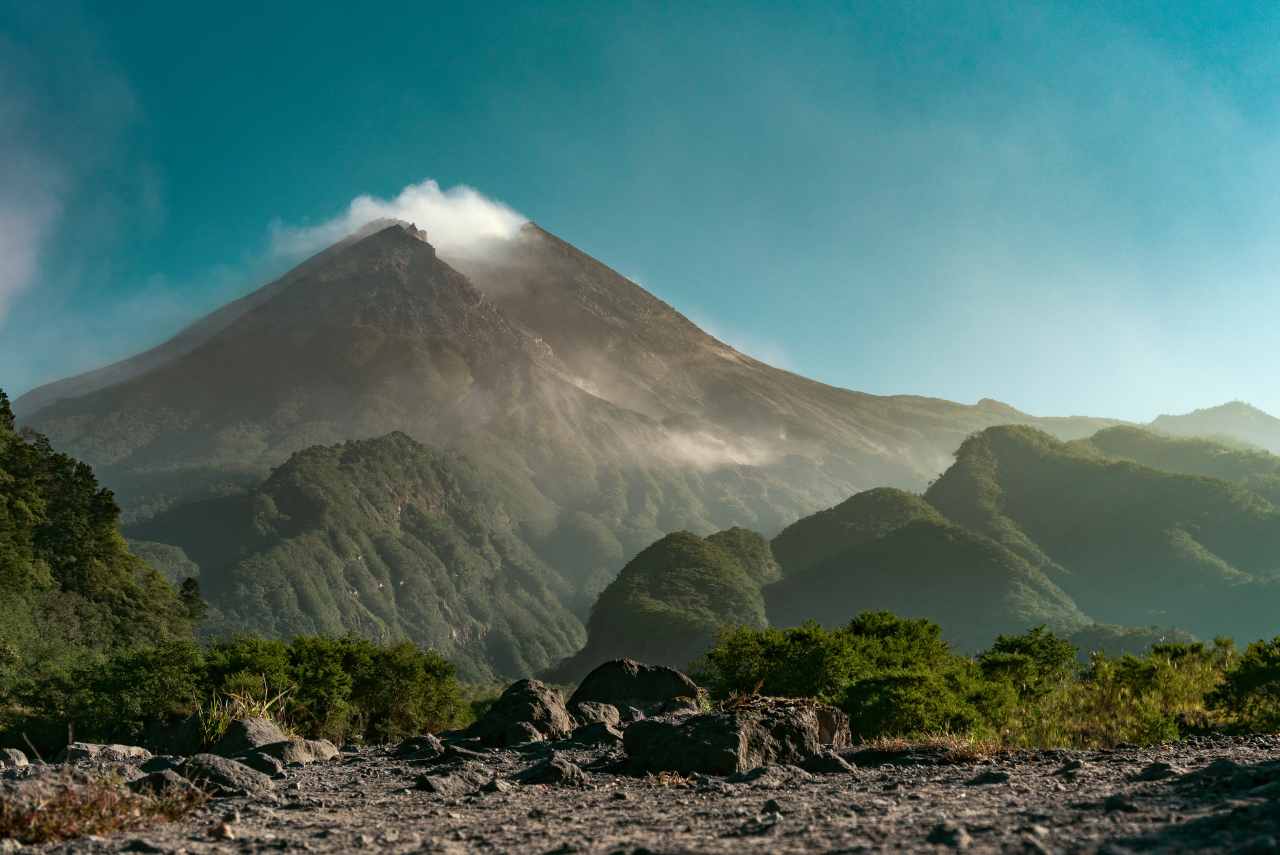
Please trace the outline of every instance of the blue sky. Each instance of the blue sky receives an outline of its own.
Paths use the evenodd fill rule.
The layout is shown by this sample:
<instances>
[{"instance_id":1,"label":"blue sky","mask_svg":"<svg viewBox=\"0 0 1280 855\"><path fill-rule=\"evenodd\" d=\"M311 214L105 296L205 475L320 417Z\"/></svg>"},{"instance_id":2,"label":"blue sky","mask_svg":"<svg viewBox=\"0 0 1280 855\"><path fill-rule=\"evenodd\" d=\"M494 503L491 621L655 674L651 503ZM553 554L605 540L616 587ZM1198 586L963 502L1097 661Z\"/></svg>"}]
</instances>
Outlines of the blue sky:
<instances>
[{"instance_id":1,"label":"blue sky","mask_svg":"<svg viewBox=\"0 0 1280 855\"><path fill-rule=\"evenodd\" d=\"M1039 414L1083 413L1141 419L1239 398L1280 413L1275 322L1280 316L1280 6L1238 3L820 3L268 4L262 9L188 11L181 3L38 4L0 0L0 384L13 393L145 348L288 266L279 238L341 218L358 195L389 199L423 181L472 186L624 272L731 343L792 370L862 391L934 395L969 402L991 396Z\"/></svg>"}]
</instances>

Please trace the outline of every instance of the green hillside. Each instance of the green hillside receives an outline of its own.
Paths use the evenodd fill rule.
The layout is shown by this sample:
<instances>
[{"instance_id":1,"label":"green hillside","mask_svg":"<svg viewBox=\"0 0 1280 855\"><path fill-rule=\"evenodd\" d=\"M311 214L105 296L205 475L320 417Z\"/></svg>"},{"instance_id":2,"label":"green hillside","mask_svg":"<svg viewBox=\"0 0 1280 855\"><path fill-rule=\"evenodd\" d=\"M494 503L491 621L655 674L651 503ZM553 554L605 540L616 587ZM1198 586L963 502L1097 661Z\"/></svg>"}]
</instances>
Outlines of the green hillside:
<instances>
[{"instance_id":1,"label":"green hillside","mask_svg":"<svg viewBox=\"0 0 1280 855\"><path fill-rule=\"evenodd\" d=\"M786 576L795 576L826 559L855 546L876 540L910 523L921 520L943 522L943 516L918 495L894 488L876 488L855 495L836 506L801 519L782 531L772 540L773 551Z\"/></svg>"},{"instance_id":2,"label":"green hillside","mask_svg":"<svg viewBox=\"0 0 1280 855\"><path fill-rule=\"evenodd\" d=\"M1138 428L1121 426L1102 430L1089 439L1080 443L1110 458L1127 460L1162 471L1211 477L1238 483L1276 504L1280 504L1280 457L1269 452L1216 438L1170 436Z\"/></svg>"},{"instance_id":3,"label":"green hillside","mask_svg":"<svg viewBox=\"0 0 1280 855\"><path fill-rule=\"evenodd\" d=\"M967 440L957 454L956 464L930 488L925 497L948 517L1001 543L1058 583L1091 618L1107 624L1181 626L1203 636L1225 633L1246 637L1270 635L1276 632L1275 606L1280 604L1280 591L1272 580L1280 566L1280 509L1242 485L1215 478L1159 471L1127 460L1109 459L1090 444L1066 444L1030 427L991 428Z\"/></svg>"},{"instance_id":4,"label":"green hillside","mask_svg":"<svg viewBox=\"0 0 1280 855\"><path fill-rule=\"evenodd\" d=\"M300 634L358 635L378 641L407 640L438 650L471 679L536 671L576 651L585 639L583 626L566 605L573 591L568 581L534 554L500 498L471 464L457 454L430 449L399 433L380 438L308 449L294 455L251 494L184 506L130 530L131 537L179 545L201 568L201 585L230 630L252 631L285 638Z\"/></svg>"},{"instance_id":5,"label":"green hillside","mask_svg":"<svg viewBox=\"0 0 1280 855\"><path fill-rule=\"evenodd\" d=\"M110 491L100 488L89 466L53 450L43 436L16 432L8 398L0 391L0 604L0 703L16 676L56 673L63 665L86 662L92 655L190 635L188 609L173 587L128 549L117 528L119 510Z\"/></svg>"},{"instance_id":6,"label":"green hillside","mask_svg":"<svg viewBox=\"0 0 1280 855\"><path fill-rule=\"evenodd\" d=\"M831 627L841 626L862 610L887 610L903 616L928 618L939 623L947 640L961 649L974 650L987 645L999 633L1018 632L1041 623L1061 632L1072 632L1090 623L1067 594L1022 558L989 539L947 521L914 496L916 504L871 501L855 502L856 497L839 508L861 505L867 513L857 525L850 525L847 546L801 569L765 589L769 620L776 626L795 626L812 619ZM898 512L914 506L921 512L915 520L907 518ZM875 515L875 510L889 510L889 517Z\"/></svg>"},{"instance_id":7,"label":"green hillside","mask_svg":"<svg viewBox=\"0 0 1280 855\"><path fill-rule=\"evenodd\" d=\"M607 659L629 657L648 662L682 667L708 649L720 627L738 625L759 628L767 626L758 568L741 557L762 559L769 565L768 544L760 535L740 529L701 538L688 532L675 532L655 542L632 559L598 598L588 623L588 643L580 653L551 672L555 679L574 680Z\"/></svg>"}]
</instances>

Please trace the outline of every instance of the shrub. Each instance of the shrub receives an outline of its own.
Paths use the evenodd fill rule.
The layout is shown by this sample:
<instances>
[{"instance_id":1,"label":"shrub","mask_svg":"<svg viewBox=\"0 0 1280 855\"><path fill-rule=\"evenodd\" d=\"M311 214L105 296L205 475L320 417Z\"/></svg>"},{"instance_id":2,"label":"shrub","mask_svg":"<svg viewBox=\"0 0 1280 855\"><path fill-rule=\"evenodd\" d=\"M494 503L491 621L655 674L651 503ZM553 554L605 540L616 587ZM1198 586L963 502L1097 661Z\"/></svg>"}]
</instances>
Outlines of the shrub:
<instances>
[{"instance_id":1,"label":"shrub","mask_svg":"<svg viewBox=\"0 0 1280 855\"><path fill-rule=\"evenodd\" d=\"M193 642L168 642L97 658L25 683L5 734L18 738L21 733L32 734L43 751L65 743L69 725L77 738L92 741L138 742L149 723L199 714L205 742L213 742L233 717L268 716L296 734L336 741L392 741L426 731L446 729L470 719L452 666L435 652L420 649L408 642L383 646L358 638L301 637L288 642L246 636L215 643L205 649Z\"/></svg>"},{"instance_id":2,"label":"shrub","mask_svg":"<svg viewBox=\"0 0 1280 855\"><path fill-rule=\"evenodd\" d=\"M1230 714L1238 728L1251 731L1274 732L1280 729L1280 636L1268 641L1258 641L1249 645L1226 675L1224 680L1210 698L1210 707Z\"/></svg>"},{"instance_id":3,"label":"shrub","mask_svg":"<svg viewBox=\"0 0 1280 855\"><path fill-rule=\"evenodd\" d=\"M740 628L725 631L699 663L697 675L716 697L755 692L772 695L812 697L841 706L850 715L853 733L864 740L944 734L1012 747L1106 747L1121 742L1155 743L1235 722L1252 729L1280 727L1280 641L1254 645L1235 668L1232 642L1156 644L1144 655L1112 658L1095 653L1086 669L1079 668L1075 646L1041 627L1019 635L1001 635L987 651L972 659L952 653L931 621L902 619L884 612L863 613L841 629L828 630L811 623L789 630ZM1215 692L1230 667L1230 679Z\"/></svg>"}]
</instances>

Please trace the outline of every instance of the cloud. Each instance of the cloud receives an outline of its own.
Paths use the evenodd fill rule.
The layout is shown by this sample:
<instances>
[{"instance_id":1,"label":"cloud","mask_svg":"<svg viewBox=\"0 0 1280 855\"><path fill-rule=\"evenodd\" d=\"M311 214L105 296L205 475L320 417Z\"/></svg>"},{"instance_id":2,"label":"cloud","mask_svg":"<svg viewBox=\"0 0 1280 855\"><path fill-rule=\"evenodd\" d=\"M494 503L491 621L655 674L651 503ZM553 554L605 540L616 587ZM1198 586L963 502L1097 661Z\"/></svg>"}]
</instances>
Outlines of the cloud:
<instances>
[{"instance_id":1,"label":"cloud","mask_svg":"<svg viewBox=\"0 0 1280 855\"><path fill-rule=\"evenodd\" d=\"M55 11L15 5L11 22L21 38L0 33L0 327L6 323L19 297L38 284L65 283L67 270L115 238L123 222L135 226L137 218L125 211L135 187L133 167L142 167L135 147L123 145L141 113L131 87L73 3ZM153 174L151 191L154 222L162 208L159 176ZM47 251L63 231L75 232L75 239L59 246L57 256ZM104 174L110 179L97 186L93 180Z\"/></svg>"},{"instance_id":2,"label":"cloud","mask_svg":"<svg viewBox=\"0 0 1280 855\"><path fill-rule=\"evenodd\" d=\"M469 186L461 185L443 191L435 180L428 179L416 184L407 185L394 199L381 199L367 194L354 198L344 214L317 226L291 226L278 222L272 224L272 250L275 255L294 257L316 252L357 231L365 225L380 219L395 219L413 223L427 232L429 242L443 253L466 253L487 241L511 238L528 219L503 203L489 198Z\"/></svg>"},{"instance_id":3,"label":"cloud","mask_svg":"<svg viewBox=\"0 0 1280 855\"><path fill-rule=\"evenodd\" d=\"M66 177L41 145L30 91L25 83L21 57L9 40L0 36L0 56L11 57L0 63L0 323L4 320L12 300L30 286L37 272L40 253L58 220L67 183Z\"/></svg>"}]
</instances>

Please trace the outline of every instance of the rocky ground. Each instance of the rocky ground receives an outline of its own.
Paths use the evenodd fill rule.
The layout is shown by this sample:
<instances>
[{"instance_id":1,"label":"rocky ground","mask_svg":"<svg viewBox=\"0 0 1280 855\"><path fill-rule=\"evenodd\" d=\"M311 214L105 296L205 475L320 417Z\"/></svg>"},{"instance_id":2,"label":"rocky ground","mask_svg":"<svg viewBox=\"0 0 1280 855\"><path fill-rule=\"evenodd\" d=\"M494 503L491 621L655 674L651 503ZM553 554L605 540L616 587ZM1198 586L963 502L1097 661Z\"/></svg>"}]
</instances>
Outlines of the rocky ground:
<instances>
[{"instance_id":1,"label":"rocky ground","mask_svg":"<svg viewBox=\"0 0 1280 855\"><path fill-rule=\"evenodd\" d=\"M1047 751L961 759L940 746L860 747L820 724L813 705L759 700L727 711L657 710L642 719L634 708L615 725L616 707L572 698L567 708L541 686L517 684L478 727L442 739L426 736L392 747L351 749L331 756L326 744L293 742L244 747L269 737L250 723L235 732L239 761L208 754L172 759L110 749L77 749L66 764L5 769L0 780L0 801L65 776L69 769L112 775L137 791L196 784L216 796L182 820L135 831L38 847L55 852L200 852L315 851L590 853L974 851L979 852L1275 852L1280 848L1280 737L1202 738L1160 747L1081 752ZM644 771L654 766L728 766L711 771ZM21 848L0 842L0 852Z\"/></svg>"}]
</instances>

